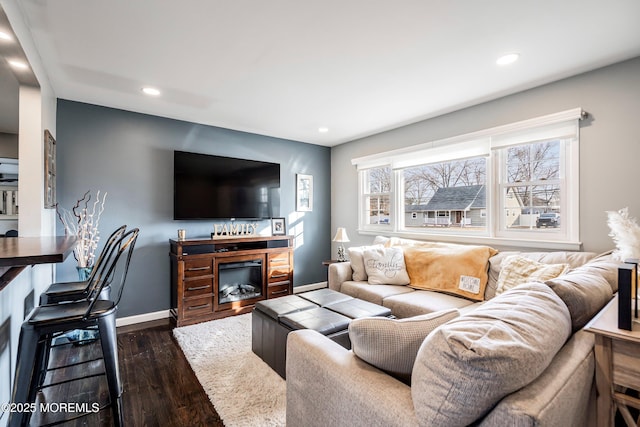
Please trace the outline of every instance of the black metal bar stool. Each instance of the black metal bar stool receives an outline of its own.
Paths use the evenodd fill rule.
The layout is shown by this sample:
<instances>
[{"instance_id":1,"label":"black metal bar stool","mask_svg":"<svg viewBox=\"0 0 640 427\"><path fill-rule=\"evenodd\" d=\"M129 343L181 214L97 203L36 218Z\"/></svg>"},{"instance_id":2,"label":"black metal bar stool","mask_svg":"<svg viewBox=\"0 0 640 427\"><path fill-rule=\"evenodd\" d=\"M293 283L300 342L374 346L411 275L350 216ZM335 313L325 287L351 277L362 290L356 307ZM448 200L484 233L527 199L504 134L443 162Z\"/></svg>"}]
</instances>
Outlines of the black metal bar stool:
<instances>
[{"instance_id":1,"label":"black metal bar stool","mask_svg":"<svg viewBox=\"0 0 640 427\"><path fill-rule=\"evenodd\" d=\"M18 404L30 404L35 402L37 392L54 384L43 385L48 372L47 367L41 368L50 348L51 340L54 335L67 331L97 326L100 340L114 424L120 427L123 423L121 395L122 391L118 365L116 326L115 322L116 318L117 306L121 298L129 266L139 231L136 227L120 237L116 245L115 258L109 269L95 275L91 281L89 294L84 300L67 303L61 303L36 307L22 325L19 341L17 363L12 398L12 402ZM103 300L98 298L106 283L103 279L113 274L119 277L120 284L116 300ZM26 412L9 413L9 426L27 426L31 413ZM81 380L85 377L72 379Z\"/></svg>"},{"instance_id":2,"label":"black metal bar stool","mask_svg":"<svg viewBox=\"0 0 640 427\"><path fill-rule=\"evenodd\" d=\"M94 276L103 272L109 268L109 261L113 259L114 252L113 249L115 244L120 241L120 237L124 234L127 225L122 225L113 232L107 240L95 263L92 271L88 279L83 281L61 282L51 284L48 288L44 290L40 296L40 305L44 305L61 302L67 302L85 299L89 292L90 285ZM110 287L108 282L102 291L101 299L109 299ZM113 278L105 278L108 281Z\"/></svg>"},{"instance_id":3,"label":"black metal bar stool","mask_svg":"<svg viewBox=\"0 0 640 427\"><path fill-rule=\"evenodd\" d=\"M106 242L95 263L91 273L87 279L83 281L61 282L51 284L40 296L40 305L48 305L58 303L64 303L82 300L86 300L92 287L99 285L93 279L100 276L105 283L97 299L110 300L111 283L115 269L111 269L112 273L108 278L104 273L110 269L118 252L119 246L122 242L121 238L126 229L126 225L122 225L112 232ZM97 324L82 330L76 330L61 332L57 334L53 334L47 342L48 347L44 352L44 357L40 369L47 369L51 349L69 344L80 345L88 344L97 340L99 334ZM69 342L61 344L53 344L57 337L66 336Z\"/></svg>"}]
</instances>

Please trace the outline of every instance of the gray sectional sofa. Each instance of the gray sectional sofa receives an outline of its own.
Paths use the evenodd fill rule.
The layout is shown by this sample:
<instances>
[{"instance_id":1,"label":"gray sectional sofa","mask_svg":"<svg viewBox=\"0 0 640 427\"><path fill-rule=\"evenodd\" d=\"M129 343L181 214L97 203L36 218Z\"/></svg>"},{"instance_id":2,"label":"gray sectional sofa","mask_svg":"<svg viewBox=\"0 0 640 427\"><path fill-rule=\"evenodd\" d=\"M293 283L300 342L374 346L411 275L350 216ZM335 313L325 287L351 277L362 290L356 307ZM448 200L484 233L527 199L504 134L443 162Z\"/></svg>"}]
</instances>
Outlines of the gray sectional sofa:
<instances>
[{"instance_id":1,"label":"gray sectional sofa","mask_svg":"<svg viewBox=\"0 0 640 427\"><path fill-rule=\"evenodd\" d=\"M314 331L302 330L289 335L287 346L287 426L451 426L472 424L484 426L587 426L595 423L594 337L581 329L617 292L617 262L611 255L580 252L524 252L519 255L544 263L565 263L570 266L563 274L550 280L524 283L495 296L496 287L503 260L517 252L500 252L489 259L487 284L483 302L475 302L453 295L403 286L378 284L352 280L352 269L349 262L333 264L329 266L329 287L352 296L386 306L400 319L416 318L445 310L458 309L460 315L436 328L426 336L415 356L409 382L358 357L359 349L347 350ZM392 359L395 349L387 348Z\"/></svg>"}]
</instances>

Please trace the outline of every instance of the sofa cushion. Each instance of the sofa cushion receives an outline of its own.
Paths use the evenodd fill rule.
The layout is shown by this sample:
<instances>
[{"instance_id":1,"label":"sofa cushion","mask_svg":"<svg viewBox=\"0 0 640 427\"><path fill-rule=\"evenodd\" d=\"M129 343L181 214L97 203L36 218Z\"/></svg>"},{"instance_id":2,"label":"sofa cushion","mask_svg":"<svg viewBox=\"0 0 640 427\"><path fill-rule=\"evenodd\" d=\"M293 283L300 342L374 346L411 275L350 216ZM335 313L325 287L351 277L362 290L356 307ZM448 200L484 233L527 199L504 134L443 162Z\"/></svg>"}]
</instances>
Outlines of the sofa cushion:
<instances>
[{"instance_id":1,"label":"sofa cushion","mask_svg":"<svg viewBox=\"0 0 640 427\"><path fill-rule=\"evenodd\" d=\"M532 281L541 282L559 276L569 268L568 263L556 264L548 264L539 262L520 255L511 255L503 261L501 270L497 281L496 296L509 289L521 284Z\"/></svg>"},{"instance_id":2,"label":"sofa cushion","mask_svg":"<svg viewBox=\"0 0 640 427\"><path fill-rule=\"evenodd\" d=\"M412 376L412 398L418 419L431 426L468 425L484 415L503 397L529 384L545 370L571 333L571 319L567 308L560 298L547 286L541 283L528 283L509 290L474 310L441 326L428 336L421 346L416 359Z\"/></svg>"},{"instance_id":3,"label":"sofa cushion","mask_svg":"<svg viewBox=\"0 0 640 427\"><path fill-rule=\"evenodd\" d=\"M339 291L353 297L362 299L376 304L383 305L383 300L390 296L407 293L413 293L416 291L408 286L386 285L371 285L363 281L347 281L343 283Z\"/></svg>"},{"instance_id":4,"label":"sofa cushion","mask_svg":"<svg viewBox=\"0 0 640 427\"><path fill-rule=\"evenodd\" d=\"M612 288L606 277L609 269L603 269L603 266L609 264L601 260L595 260L591 262L545 282L563 301L567 307L571 316L572 328L574 332L584 327L592 317L596 314L610 301L613 296Z\"/></svg>"},{"instance_id":5,"label":"sofa cushion","mask_svg":"<svg viewBox=\"0 0 640 427\"><path fill-rule=\"evenodd\" d=\"M382 300L382 305L389 308L396 317L400 318L404 318L436 312L444 310L456 309L460 310L468 306L479 304L467 299L439 292L420 290L410 293L398 294L386 297Z\"/></svg>"},{"instance_id":6,"label":"sofa cushion","mask_svg":"<svg viewBox=\"0 0 640 427\"><path fill-rule=\"evenodd\" d=\"M612 290L612 294L618 292L618 267L620 266L620 262L614 255L613 251L609 251L598 255L582 266L575 267L580 271L587 272L602 276L609 284Z\"/></svg>"},{"instance_id":7,"label":"sofa cushion","mask_svg":"<svg viewBox=\"0 0 640 427\"><path fill-rule=\"evenodd\" d=\"M446 247L431 247L411 246L404 249L407 271L411 280L410 285L416 289L434 290L461 296L476 301L483 301L488 277L488 258L497 253L495 249L485 246L450 245Z\"/></svg>"},{"instance_id":8,"label":"sofa cushion","mask_svg":"<svg viewBox=\"0 0 640 427\"><path fill-rule=\"evenodd\" d=\"M385 245L389 238L384 236L376 236L372 244L375 245L382 244L380 245Z\"/></svg>"},{"instance_id":9,"label":"sofa cushion","mask_svg":"<svg viewBox=\"0 0 640 427\"><path fill-rule=\"evenodd\" d=\"M493 256L489 260L489 278L485 293L485 299L488 300L494 297L497 286L497 282L502 266L502 262L508 257L512 255L520 255L539 262L550 264L566 263L572 268L580 266L594 258L597 254L590 252L571 252L567 251L545 252L529 252L507 251L503 251Z\"/></svg>"},{"instance_id":10,"label":"sofa cushion","mask_svg":"<svg viewBox=\"0 0 640 427\"><path fill-rule=\"evenodd\" d=\"M409 277L405 265L405 261L402 248L394 247L390 248L378 247L373 247L364 250L363 253L364 262L369 284L407 285L409 282Z\"/></svg>"},{"instance_id":11,"label":"sofa cushion","mask_svg":"<svg viewBox=\"0 0 640 427\"><path fill-rule=\"evenodd\" d=\"M364 262L364 250L371 249L382 248L382 245L371 245L373 246L368 246L352 247L348 248L348 252L351 266L352 270L352 277L354 281L366 281L368 278Z\"/></svg>"},{"instance_id":12,"label":"sofa cushion","mask_svg":"<svg viewBox=\"0 0 640 427\"><path fill-rule=\"evenodd\" d=\"M410 382L411 374L416 356L421 344L429 333L442 324L459 316L458 310L453 309L399 320L382 317L365 317L352 320L349 326L349 336L354 354L368 363L382 370L406 383Z\"/></svg>"}]
</instances>

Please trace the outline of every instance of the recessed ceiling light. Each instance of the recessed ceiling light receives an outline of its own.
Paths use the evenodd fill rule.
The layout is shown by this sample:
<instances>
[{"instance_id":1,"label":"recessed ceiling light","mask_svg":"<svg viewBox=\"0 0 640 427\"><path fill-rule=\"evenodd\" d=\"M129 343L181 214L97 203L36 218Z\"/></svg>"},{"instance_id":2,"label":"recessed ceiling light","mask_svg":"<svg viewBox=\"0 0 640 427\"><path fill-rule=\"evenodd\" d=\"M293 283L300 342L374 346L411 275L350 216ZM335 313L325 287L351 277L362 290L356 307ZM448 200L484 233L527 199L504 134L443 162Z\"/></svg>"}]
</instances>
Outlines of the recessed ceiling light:
<instances>
[{"instance_id":1,"label":"recessed ceiling light","mask_svg":"<svg viewBox=\"0 0 640 427\"><path fill-rule=\"evenodd\" d=\"M6 33L7 32L0 31L0 39L9 41L13 40L13 38L10 34Z\"/></svg>"},{"instance_id":2,"label":"recessed ceiling light","mask_svg":"<svg viewBox=\"0 0 640 427\"><path fill-rule=\"evenodd\" d=\"M158 96L160 95L160 91L158 89L151 87L143 87L141 91L147 95L154 96Z\"/></svg>"},{"instance_id":3,"label":"recessed ceiling light","mask_svg":"<svg viewBox=\"0 0 640 427\"><path fill-rule=\"evenodd\" d=\"M518 60L520 55L517 53L510 53L502 56L497 59L496 62L497 65L508 65L513 63L517 61Z\"/></svg>"},{"instance_id":4,"label":"recessed ceiling light","mask_svg":"<svg viewBox=\"0 0 640 427\"><path fill-rule=\"evenodd\" d=\"M26 69L30 68L28 66L25 62L17 60L9 60L8 63L13 67L19 69Z\"/></svg>"},{"instance_id":5,"label":"recessed ceiling light","mask_svg":"<svg viewBox=\"0 0 640 427\"><path fill-rule=\"evenodd\" d=\"M329 130L329 128L327 127L319 127L318 130L319 133L327 133Z\"/></svg>"}]
</instances>

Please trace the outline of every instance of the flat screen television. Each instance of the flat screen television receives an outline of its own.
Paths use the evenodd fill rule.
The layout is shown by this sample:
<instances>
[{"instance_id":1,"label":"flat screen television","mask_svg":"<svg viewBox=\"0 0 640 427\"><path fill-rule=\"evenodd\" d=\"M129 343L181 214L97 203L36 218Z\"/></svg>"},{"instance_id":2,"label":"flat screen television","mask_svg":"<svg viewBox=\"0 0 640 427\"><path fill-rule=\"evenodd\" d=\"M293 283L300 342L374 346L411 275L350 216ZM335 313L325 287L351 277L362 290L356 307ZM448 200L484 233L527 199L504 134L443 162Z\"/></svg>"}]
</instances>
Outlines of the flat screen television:
<instances>
[{"instance_id":1,"label":"flat screen television","mask_svg":"<svg viewBox=\"0 0 640 427\"><path fill-rule=\"evenodd\" d=\"M178 151L174 151L174 219L180 220L189 219L257 219L280 217L280 164L244 159Z\"/></svg>"}]
</instances>

